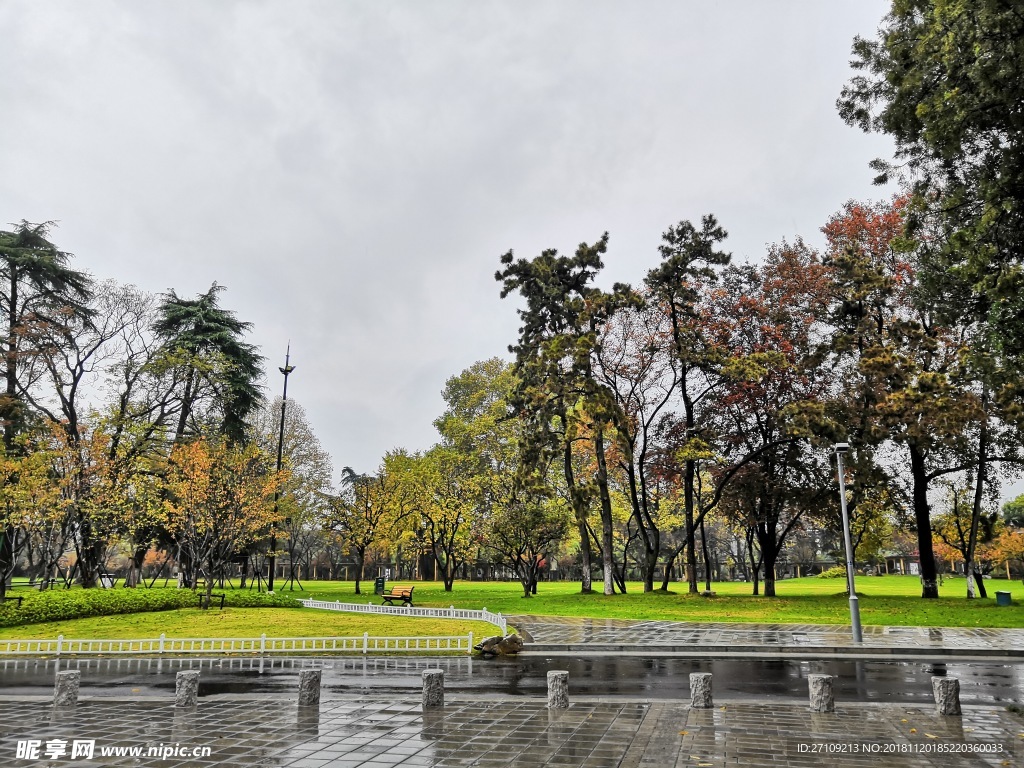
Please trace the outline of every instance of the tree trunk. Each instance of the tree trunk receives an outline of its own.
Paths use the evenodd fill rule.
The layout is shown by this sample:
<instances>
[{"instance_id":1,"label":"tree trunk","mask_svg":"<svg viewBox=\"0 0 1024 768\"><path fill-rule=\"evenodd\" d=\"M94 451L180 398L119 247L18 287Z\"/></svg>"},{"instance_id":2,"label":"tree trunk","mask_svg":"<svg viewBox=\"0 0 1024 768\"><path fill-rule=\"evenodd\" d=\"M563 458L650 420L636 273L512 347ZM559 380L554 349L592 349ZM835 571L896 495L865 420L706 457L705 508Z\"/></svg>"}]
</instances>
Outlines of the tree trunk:
<instances>
[{"instance_id":1,"label":"tree trunk","mask_svg":"<svg viewBox=\"0 0 1024 768\"><path fill-rule=\"evenodd\" d=\"M361 594L360 587L363 571L365 554L366 553L357 549L356 557L357 557L355 572L355 594L357 595Z\"/></svg>"},{"instance_id":2,"label":"tree trunk","mask_svg":"<svg viewBox=\"0 0 1024 768\"><path fill-rule=\"evenodd\" d=\"M674 563L681 549L682 548L676 548L668 556L665 564L664 575L661 590L667 592L674 568Z\"/></svg>"},{"instance_id":3,"label":"tree trunk","mask_svg":"<svg viewBox=\"0 0 1024 768\"><path fill-rule=\"evenodd\" d=\"M987 409L987 387L983 387L981 402L983 417L980 429L978 455L978 467L972 513L965 560L965 571L967 586L967 599L975 599L976 585L976 570L975 557L980 519L983 509L983 495L987 469L988 432ZM984 594L984 585L980 589Z\"/></svg>"},{"instance_id":4,"label":"tree trunk","mask_svg":"<svg viewBox=\"0 0 1024 768\"><path fill-rule=\"evenodd\" d=\"M614 595L613 531L613 523L611 503L608 488L607 470L603 440L603 427L599 427L595 435L594 444L598 467L597 478L601 509L602 529L602 558L604 585L604 595Z\"/></svg>"},{"instance_id":5,"label":"tree trunk","mask_svg":"<svg viewBox=\"0 0 1024 768\"><path fill-rule=\"evenodd\" d=\"M689 594L696 594L699 590L697 580L694 513L694 487L696 464L693 460L686 460L684 472L684 504L686 527L686 541L685 545L686 573Z\"/></svg>"},{"instance_id":6,"label":"tree trunk","mask_svg":"<svg viewBox=\"0 0 1024 768\"><path fill-rule=\"evenodd\" d=\"M586 518L587 512L585 501L575 483L574 472L572 466L572 450L570 441L566 440L564 448L564 472L580 536L581 576L581 594L592 594L592 585L591 564L592 556ZM563 424L566 419L563 415Z\"/></svg>"},{"instance_id":7,"label":"tree trunk","mask_svg":"<svg viewBox=\"0 0 1024 768\"><path fill-rule=\"evenodd\" d=\"M979 571L975 570L974 573L976 586L979 594L978 596L982 598L987 598L987 591L983 580L984 576Z\"/></svg>"},{"instance_id":8,"label":"tree trunk","mask_svg":"<svg viewBox=\"0 0 1024 768\"><path fill-rule=\"evenodd\" d=\"M918 544L922 589L922 598L931 599L938 599L937 575L930 523L930 512L927 495L928 481L924 456L915 444L908 444L911 461L911 471L913 483L913 504L918 537Z\"/></svg>"},{"instance_id":9,"label":"tree trunk","mask_svg":"<svg viewBox=\"0 0 1024 768\"><path fill-rule=\"evenodd\" d=\"M712 580L711 566L705 530L704 520L702 517L699 525L702 545L702 554L704 559L705 569L705 586L707 592L711 592Z\"/></svg>"},{"instance_id":10,"label":"tree trunk","mask_svg":"<svg viewBox=\"0 0 1024 768\"><path fill-rule=\"evenodd\" d=\"M745 536L747 544L747 556L750 562L751 568L753 586L753 590L752 594L756 596L759 595L759 577L760 567L763 556L759 553L755 559L753 542L756 535L756 529L749 528Z\"/></svg>"}]
</instances>

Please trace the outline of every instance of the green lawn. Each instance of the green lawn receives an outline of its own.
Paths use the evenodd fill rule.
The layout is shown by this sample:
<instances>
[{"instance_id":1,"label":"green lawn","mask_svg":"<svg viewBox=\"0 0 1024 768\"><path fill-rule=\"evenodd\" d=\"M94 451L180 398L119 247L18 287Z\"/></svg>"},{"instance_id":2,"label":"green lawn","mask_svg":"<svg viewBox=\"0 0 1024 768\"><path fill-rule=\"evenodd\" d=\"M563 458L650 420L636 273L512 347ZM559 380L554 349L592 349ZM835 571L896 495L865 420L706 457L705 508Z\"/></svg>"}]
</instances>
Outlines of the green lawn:
<instances>
[{"instance_id":1,"label":"green lawn","mask_svg":"<svg viewBox=\"0 0 1024 768\"><path fill-rule=\"evenodd\" d=\"M541 582L538 595L525 600L517 582L456 582L452 592L446 593L441 582L416 582L416 606L439 607L486 608L500 613L684 621L835 624L849 624L849 604L844 592L845 580L810 578L777 581L777 598L753 597L749 583L715 583L713 597L686 594L686 584L674 582L669 592L642 593L641 584L629 583L627 595L580 595L578 582ZM473 631L475 636L495 634L490 624L359 614L339 614L300 609L260 608L228 608L204 612L194 609L153 612L44 623L0 629L0 638L41 637L156 637L162 632L179 637L274 636L318 636L362 634L457 635ZM966 600L964 579L945 579L939 600L921 600L917 576L860 577L857 582L862 621L866 625L1024 627L1024 584L996 579L986 581L990 598ZM304 582L304 591L279 590L278 594L347 602L382 602L372 592L373 581L363 583L363 594L355 596L353 582ZM1014 605L998 608L994 598L995 590L1012 592Z\"/></svg>"},{"instance_id":2,"label":"green lawn","mask_svg":"<svg viewBox=\"0 0 1024 768\"><path fill-rule=\"evenodd\" d=\"M688 595L685 583L672 583L669 592L643 593L640 583L629 583L627 595L579 594L578 582L541 583L536 597L525 599L517 582L456 582L451 593L444 592L442 583L420 582L416 583L416 605L482 608L502 613L684 621L849 624L849 604L845 592L845 580L812 577L777 581L777 598L753 597L749 582L714 583L714 597ZM990 598L966 600L964 579L945 579L938 600L922 600L917 576L860 577L857 581L862 623L872 625L1024 627L1024 585L1017 581L985 580ZM306 582L305 590L294 595L319 599L366 602L374 595L355 596L352 582ZM994 596L996 590L1012 592L1014 604L1008 607L997 607Z\"/></svg>"},{"instance_id":3,"label":"green lawn","mask_svg":"<svg viewBox=\"0 0 1024 768\"><path fill-rule=\"evenodd\" d=\"M485 622L457 621L428 618L414 618L281 608L229 608L206 611L187 609L105 616L0 628L0 639L52 639L62 634L67 638L102 639L125 639L156 638L162 633L172 638L233 637L258 637L263 633L275 637L357 636L366 632L373 636L463 636L472 631L476 639L490 636L499 632L495 626Z\"/></svg>"}]
</instances>

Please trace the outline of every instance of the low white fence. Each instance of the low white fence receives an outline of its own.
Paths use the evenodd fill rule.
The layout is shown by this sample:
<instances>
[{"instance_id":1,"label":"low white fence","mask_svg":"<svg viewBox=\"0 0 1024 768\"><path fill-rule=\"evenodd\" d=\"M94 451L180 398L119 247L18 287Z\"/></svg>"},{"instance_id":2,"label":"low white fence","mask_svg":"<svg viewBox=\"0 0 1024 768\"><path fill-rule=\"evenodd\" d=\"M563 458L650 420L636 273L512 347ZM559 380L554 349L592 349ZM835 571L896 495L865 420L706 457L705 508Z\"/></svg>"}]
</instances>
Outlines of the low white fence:
<instances>
[{"instance_id":1,"label":"low white fence","mask_svg":"<svg viewBox=\"0 0 1024 768\"><path fill-rule=\"evenodd\" d=\"M482 610L447 608L432 608L353 603L334 602L309 599L299 600L305 607L346 612L385 614L404 616L472 620L489 622L497 627L503 634L507 634L507 622L501 613L489 612L485 606Z\"/></svg>"},{"instance_id":2,"label":"low white fence","mask_svg":"<svg viewBox=\"0 0 1024 768\"><path fill-rule=\"evenodd\" d=\"M108 639L68 639L60 635L55 640L26 640L22 639L0 640L0 656L124 655L239 654L350 653L457 652L471 653L473 649L473 633L463 636L389 637L364 635L347 637L311 637L277 638L262 635L256 638L166 638L122 640Z\"/></svg>"}]
</instances>

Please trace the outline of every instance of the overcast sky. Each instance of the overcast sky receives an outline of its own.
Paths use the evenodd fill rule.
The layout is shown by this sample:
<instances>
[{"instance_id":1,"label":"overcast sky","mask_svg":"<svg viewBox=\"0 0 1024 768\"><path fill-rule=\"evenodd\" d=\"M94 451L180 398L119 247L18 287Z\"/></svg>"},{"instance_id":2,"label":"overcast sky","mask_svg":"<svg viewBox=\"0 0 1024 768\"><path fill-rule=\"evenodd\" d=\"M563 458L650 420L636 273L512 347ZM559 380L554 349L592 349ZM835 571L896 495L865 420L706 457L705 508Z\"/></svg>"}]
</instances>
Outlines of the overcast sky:
<instances>
[{"instance_id":1,"label":"overcast sky","mask_svg":"<svg viewBox=\"0 0 1024 768\"><path fill-rule=\"evenodd\" d=\"M871 186L870 159L892 153L889 141L845 126L833 106L849 71L852 37L874 35L888 2L657 2L486 1L447 2L228 2L0 0L0 222L58 220L52 239L92 275L189 297L222 283L221 304L254 325L250 339L266 354L268 394L279 394L284 353L289 338L296 370L288 384L337 466L371 472L390 448L425 449L438 439L431 423L441 412L443 381L478 360L506 353L518 330L514 300L500 300L493 276L502 252L531 257L552 246L565 253L610 231L605 282L638 282L658 260L657 244L668 225L713 212L730 234L727 245L738 258L759 259L767 244L800 235L813 244L823 242L818 229L848 199L879 199L893 192Z\"/></svg>"}]
</instances>

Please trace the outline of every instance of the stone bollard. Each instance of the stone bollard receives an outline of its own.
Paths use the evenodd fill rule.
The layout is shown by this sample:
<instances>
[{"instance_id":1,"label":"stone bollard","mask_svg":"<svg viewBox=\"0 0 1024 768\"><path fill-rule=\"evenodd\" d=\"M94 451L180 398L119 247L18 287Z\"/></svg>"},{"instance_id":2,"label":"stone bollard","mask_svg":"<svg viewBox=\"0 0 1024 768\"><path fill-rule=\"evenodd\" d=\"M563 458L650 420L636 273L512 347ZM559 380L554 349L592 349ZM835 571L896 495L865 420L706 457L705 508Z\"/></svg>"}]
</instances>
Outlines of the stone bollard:
<instances>
[{"instance_id":1,"label":"stone bollard","mask_svg":"<svg viewBox=\"0 0 1024 768\"><path fill-rule=\"evenodd\" d=\"M53 705L59 707L73 706L77 704L79 692L81 674L79 670L70 670L68 671L60 671L56 673L53 702Z\"/></svg>"},{"instance_id":2,"label":"stone bollard","mask_svg":"<svg viewBox=\"0 0 1024 768\"><path fill-rule=\"evenodd\" d=\"M712 686L712 673L692 673L689 675L691 699L691 708L698 709L709 709L713 707Z\"/></svg>"},{"instance_id":3,"label":"stone bollard","mask_svg":"<svg viewBox=\"0 0 1024 768\"><path fill-rule=\"evenodd\" d=\"M444 672L441 668L423 669L422 676L423 684L422 703L423 709L442 707L444 706Z\"/></svg>"},{"instance_id":4,"label":"stone bollard","mask_svg":"<svg viewBox=\"0 0 1024 768\"><path fill-rule=\"evenodd\" d=\"M298 706L318 706L320 702L321 684L321 679L322 675L321 670L300 670L299 685Z\"/></svg>"},{"instance_id":5,"label":"stone bollard","mask_svg":"<svg viewBox=\"0 0 1024 768\"><path fill-rule=\"evenodd\" d=\"M834 712L833 676L824 674L808 674L810 706L811 712L824 713Z\"/></svg>"},{"instance_id":6,"label":"stone bollard","mask_svg":"<svg viewBox=\"0 0 1024 768\"><path fill-rule=\"evenodd\" d=\"M569 675L568 671L555 670L547 672L547 708L562 709L569 707Z\"/></svg>"},{"instance_id":7,"label":"stone bollard","mask_svg":"<svg viewBox=\"0 0 1024 768\"><path fill-rule=\"evenodd\" d=\"M932 677L932 687L938 715L957 716L962 714L959 696L960 688L959 679L950 677Z\"/></svg>"},{"instance_id":8,"label":"stone bollard","mask_svg":"<svg viewBox=\"0 0 1024 768\"><path fill-rule=\"evenodd\" d=\"M175 707L182 708L188 708L195 707L197 703L200 671L180 671L176 674Z\"/></svg>"}]
</instances>

